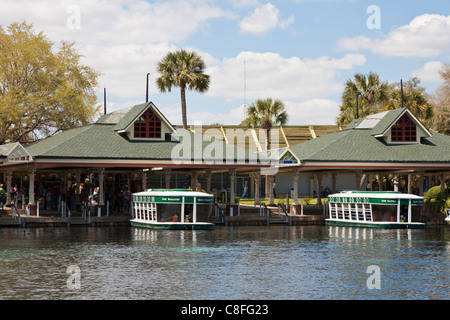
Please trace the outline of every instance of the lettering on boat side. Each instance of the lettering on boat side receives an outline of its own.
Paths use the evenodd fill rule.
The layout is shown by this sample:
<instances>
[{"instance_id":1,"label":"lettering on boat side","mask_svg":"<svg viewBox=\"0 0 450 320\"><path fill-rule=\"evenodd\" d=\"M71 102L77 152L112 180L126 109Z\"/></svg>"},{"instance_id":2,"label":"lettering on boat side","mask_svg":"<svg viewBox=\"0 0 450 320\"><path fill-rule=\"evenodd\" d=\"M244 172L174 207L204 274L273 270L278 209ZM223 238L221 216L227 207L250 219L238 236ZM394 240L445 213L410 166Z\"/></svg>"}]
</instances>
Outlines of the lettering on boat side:
<instances>
[{"instance_id":1,"label":"lettering on boat side","mask_svg":"<svg viewBox=\"0 0 450 320\"><path fill-rule=\"evenodd\" d=\"M366 272L367 274L371 274L368 278L366 282L367 287L369 290L376 289L381 289L381 271L379 266L375 265L371 265L367 268Z\"/></svg>"},{"instance_id":2,"label":"lettering on boat side","mask_svg":"<svg viewBox=\"0 0 450 320\"><path fill-rule=\"evenodd\" d=\"M329 197L329 201L331 202L342 203L369 203L369 199L365 197L366 198L356 197Z\"/></svg>"}]
</instances>

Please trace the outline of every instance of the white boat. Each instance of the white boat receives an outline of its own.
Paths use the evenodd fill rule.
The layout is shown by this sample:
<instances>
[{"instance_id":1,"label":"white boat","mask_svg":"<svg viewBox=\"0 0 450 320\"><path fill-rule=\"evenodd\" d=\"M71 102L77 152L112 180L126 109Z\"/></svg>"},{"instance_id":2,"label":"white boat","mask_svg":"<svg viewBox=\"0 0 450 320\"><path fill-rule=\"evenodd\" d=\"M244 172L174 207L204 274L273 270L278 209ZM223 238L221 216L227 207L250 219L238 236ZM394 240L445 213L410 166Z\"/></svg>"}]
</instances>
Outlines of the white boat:
<instances>
[{"instance_id":1,"label":"white boat","mask_svg":"<svg viewBox=\"0 0 450 320\"><path fill-rule=\"evenodd\" d=\"M213 196L206 193L193 191L185 189L149 189L145 191L132 194L133 208L133 219L129 221L133 227L156 229L186 229L197 230L201 229L208 230L213 229L214 224L210 222L212 212Z\"/></svg>"},{"instance_id":2,"label":"white boat","mask_svg":"<svg viewBox=\"0 0 450 320\"><path fill-rule=\"evenodd\" d=\"M421 222L422 218L423 197L415 195L391 191L348 191L339 193L328 195L329 205L329 218L325 220L327 225L353 226L358 227L385 228L391 228L395 229L402 228L422 228L426 225Z\"/></svg>"},{"instance_id":3,"label":"white boat","mask_svg":"<svg viewBox=\"0 0 450 320\"><path fill-rule=\"evenodd\" d=\"M450 226L450 208L446 210L446 216L445 220Z\"/></svg>"}]
</instances>

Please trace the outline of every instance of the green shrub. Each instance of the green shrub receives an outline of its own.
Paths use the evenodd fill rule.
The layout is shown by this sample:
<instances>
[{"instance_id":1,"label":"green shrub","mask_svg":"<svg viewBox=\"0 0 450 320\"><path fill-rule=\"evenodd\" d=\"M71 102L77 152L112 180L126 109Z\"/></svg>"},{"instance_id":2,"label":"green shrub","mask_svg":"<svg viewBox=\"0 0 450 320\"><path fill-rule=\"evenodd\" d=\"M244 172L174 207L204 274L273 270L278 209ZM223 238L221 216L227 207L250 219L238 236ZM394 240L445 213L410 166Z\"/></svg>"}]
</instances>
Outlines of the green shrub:
<instances>
[{"instance_id":1,"label":"green shrub","mask_svg":"<svg viewBox=\"0 0 450 320\"><path fill-rule=\"evenodd\" d=\"M450 200L449 196L445 193L441 192L441 190L440 186L436 186L429 189L429 191L424 194L424 201L429 204L432 212L436 213L440 212L445 214L446 210L446 209L450 208Z\"/></svg>"}]
</instances>

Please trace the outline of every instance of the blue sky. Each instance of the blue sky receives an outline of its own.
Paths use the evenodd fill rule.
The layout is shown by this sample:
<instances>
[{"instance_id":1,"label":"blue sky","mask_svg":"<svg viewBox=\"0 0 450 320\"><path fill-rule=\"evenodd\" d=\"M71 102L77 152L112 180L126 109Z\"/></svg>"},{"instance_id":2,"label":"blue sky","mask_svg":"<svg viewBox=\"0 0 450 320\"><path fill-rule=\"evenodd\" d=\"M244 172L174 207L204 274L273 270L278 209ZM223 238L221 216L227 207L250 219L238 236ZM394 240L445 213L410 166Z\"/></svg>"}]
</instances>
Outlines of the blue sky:
<instances>
[{"instance_id":1,"label":"blue sky","mask_svg":"<svg viewBox=\"0 0 450 320\"><path fill-rule=\"evenodd\" d=\"M244 119L245 107L256 100L270 97L284 102L290 117L289 124L333 124L339 113L340 96L345 82L356 73L376 72L382 80L393 81L407 80L414 76L419 77L422 85L431 95L440 84L439 70L450 61L450 4L445 0L410 1L316 0L293 0L273 1L251 0L180 0L158 1L130 0L16 0L12 1L0 0L0 24L5 26L15 21L26 20L57 44L62 40L74 41L86 64L103 73L99 80L98 94L99 103L103 103L103 88L107 88L107 110L112 111L145 101L146 74L150 71L149 97L173 124L181 124L179 89L175 88L171 93L159 93L154 82L157 77L156 64L168 51L183 48L197 51L205 60L211 79L210 90L204 94L188 92L188 122L237 124ZM368 21L373 24L376 28L368 28ZM367 9L374 5L377 11Z\"/></svg>"}]
</instances>

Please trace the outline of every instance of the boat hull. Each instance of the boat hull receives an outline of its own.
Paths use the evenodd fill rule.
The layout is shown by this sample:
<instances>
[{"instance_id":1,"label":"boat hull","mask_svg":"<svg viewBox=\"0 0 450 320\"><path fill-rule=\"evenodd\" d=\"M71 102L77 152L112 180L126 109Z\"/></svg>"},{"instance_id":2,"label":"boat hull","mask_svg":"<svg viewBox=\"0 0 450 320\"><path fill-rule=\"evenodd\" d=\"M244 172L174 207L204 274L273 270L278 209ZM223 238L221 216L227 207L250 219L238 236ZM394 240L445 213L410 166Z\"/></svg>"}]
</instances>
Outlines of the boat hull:
<instances>
[{"instance_id":1,"label":"boat hull","mask_svg":"<svg viewBox=\"0 0 450 320\"><path fill-rule=\"evenodd\" d=\"M326 225L333 226L341 226L360 227L380 229L421 229L425 227L425 223L419 223L411 222L413 223L399 222L390 222L386 221L376 222L352 221L349 221L337 219L326 219L325 221Z\"/></svg>"},{"instance_id":2,"label":"boat hull","mask_svg":"<svg viewBox=\"0 0 450 320\"><path fill-rule=\"evenodd\" d=\"M131 226L139 228L144 228L156 230L211 230L214 228L214 224L205 222L190 223L188 222L184 223L178 222L152 222L142 221L130 220Z\"/></svg>"}]
</instances>

